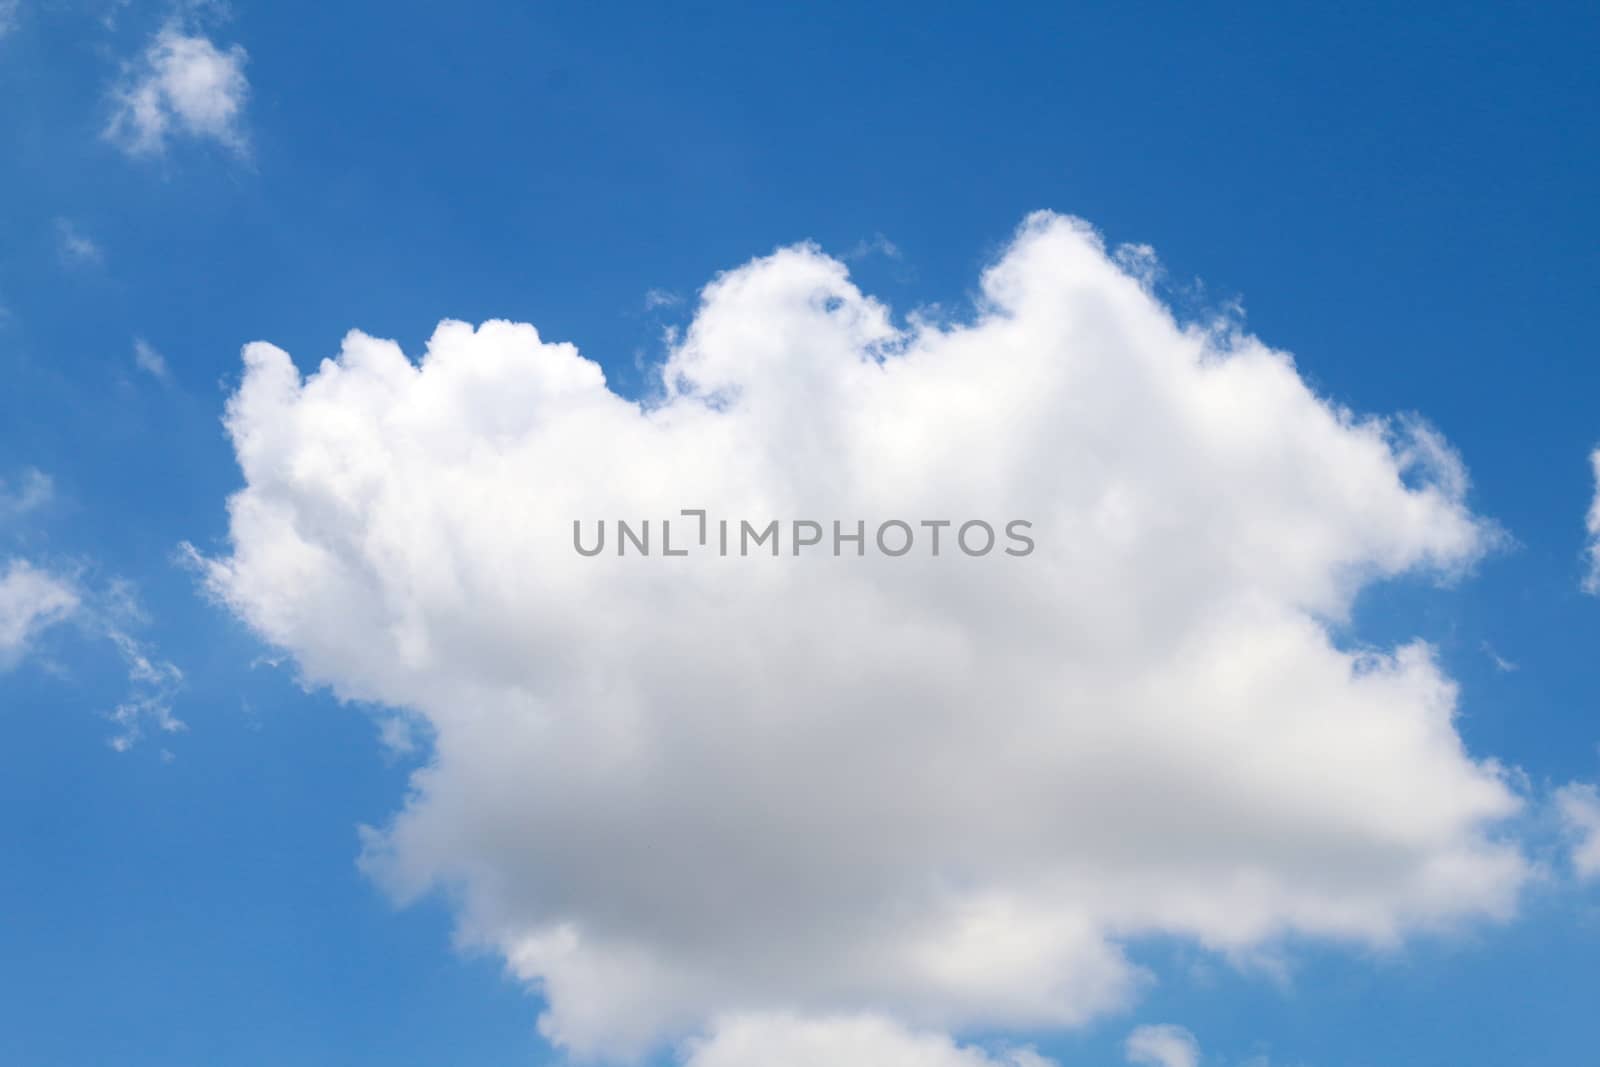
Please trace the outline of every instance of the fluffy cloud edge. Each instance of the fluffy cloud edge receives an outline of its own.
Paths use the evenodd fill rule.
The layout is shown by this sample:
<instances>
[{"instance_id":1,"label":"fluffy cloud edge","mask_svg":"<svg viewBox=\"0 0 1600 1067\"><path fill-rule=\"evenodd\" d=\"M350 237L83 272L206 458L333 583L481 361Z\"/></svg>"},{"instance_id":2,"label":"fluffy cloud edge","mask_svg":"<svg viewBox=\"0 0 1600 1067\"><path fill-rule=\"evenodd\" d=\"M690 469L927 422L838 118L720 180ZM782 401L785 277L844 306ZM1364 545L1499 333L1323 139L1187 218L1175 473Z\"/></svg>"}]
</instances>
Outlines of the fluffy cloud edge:
<instances>
[{"instance_id":1,"label":"fluffy cloud edge","mask_svg":"<svg viewBox=\"0 0 1600 1067\"><path fill-rule=\"evenodd\" d=\"M910 958L941 981L979 983L994 1001L957 1024L984 1023L984 1010L1027 1025L1076 1024L1081 1015L1048 1011L984 962L1023 951L1030 927L1091 968L1096 991L1131 977L1102 932L1170 927L1221 950L1250 944L1282 928L1380 942L1449 918L1509 916L1528 870L1515 842L1479 834L1521 806L1496 764L1471 760L1453 730L1454 687L1420 643L1383 653L1333 648L1324 626L1363 584L1402 573L1460 573L1495 544L1495 529L1465 509L1466 473L1440 437L1418 424L1361 418L1309 392L1288 358L1243 335L1215 340L1179 328L1148 292L1149 256L1112 272L1100 238L1081 222L1041 214L1025 222L1010 250L984 275L984 306L972 324L898 332L882 307L850 285L842 264L807 246L783 250L718 277L663 371L664 400L641 407L610 393L597 366L525 325L442 323L419 365L388 343L352 332L339 356L303 379L286 353L262 343L248 346L246 379L230 402L229 424L248 486L230 501L233 555L206 563L209 587L269 641L291 652L308 678L346 696L412 708L438 725L442 756L417 776L408 808L390 829L369 835L368 867L402 895L438 886L470 889L462 924L553 1004L540 1026L559 1045L589 1051L610 1041L643 1044L717 1001L637 946L598 938L581 923L520 914L512 842L477 856L455 849L450 818L503 819L491 811L474 814L455 764L473 727L452 709L464 697L491 707L499 697L478 680L407 672L430 661L436 576L452 603L463 587L493 598L454 544L492 547L470 523L453 529L450 509L531 492L514 449L580 417L637 446L629 461L671 475L666 431L710 426L745 404L789 444L814 448L815 428L785 417L828 410L887 374L947 365L952 347L1021 348L1022 375L1050 375L1025 333L1067 330L1053 293L1071 293L1105 341L1131 346L1129 379L1099 386L1131 416L1147 398L1202 426L1224 470L1194 472L1255 487L1264 472L1279 494L1244 532L1260 541L1244 551L1221 537L1196 549L1200 562L1254 582L1241 630L1214 612L1196 616L1218 631L1196 645L1167 690L1151 689L1140 700L1178 701L1195 686L1217 688L1207 710L1228 722L1230 700L1270 699L1236 684L1253 670L1236 646L1262 640L1263 654L1306 665L1325 696L1393 707L1397 722L1363 719L1362 730L1396 743L1388 762L1410 752L1429 767L1390 767L1405 797L1429 796L1429 805L1377 805L1424 821L1375 829L1349 810L1318 816L1377 835L1362 862L1394 864L1416 849L1414 882L1391 901L1382 883L1298 901L1252 871L1216 899L1164 899L1143 913L1113 892L1106 916L1073 924L1002 892L975 899L948 932L959 945L917 944ZM1122 474L1139 488L1135 433L1083 405L1073 410L1132 457ZM471 484L469 468L429 470L430 457L467 457L507 475L504 483ZM1205 499L1163 472L1155 480L1206 519L1227 497ZM539 601L538 584L521 590L506 622L556 638L539 618L514 614ZM470 778L538 779L497 751ZM530 557L536 537L488 568L502 587ZM1112 495L1102 521L1138 520L1138 498ZM1326 763L1337 737L1286 739ZM1317 471L1331 510L1308 498L1302 461ZM626 472L596 465L580 477L584 485L610 485ZM394 477L405 489L404 523L386 518ZM1178 374L1198 395L1173 397L1156 372ZM396 645L378 655L345 641L354 632ZM1117 603L1107 607L1086 639L1115 631ZM590 611L616 607L602 572ZM492 628L462 646L467 655L503 640ZM295 591L345 590L321 608ZM1121 995L1083 1007L1083 1017L1126 1003ZM1267 747L1251 758L1257 772L1274 764ZM334 618L344 608L358 609L360 626ZM1166 842L1186 856L1194 841ZM421 532L423 552L403 540Z\"/></svg>"}]
</instances>

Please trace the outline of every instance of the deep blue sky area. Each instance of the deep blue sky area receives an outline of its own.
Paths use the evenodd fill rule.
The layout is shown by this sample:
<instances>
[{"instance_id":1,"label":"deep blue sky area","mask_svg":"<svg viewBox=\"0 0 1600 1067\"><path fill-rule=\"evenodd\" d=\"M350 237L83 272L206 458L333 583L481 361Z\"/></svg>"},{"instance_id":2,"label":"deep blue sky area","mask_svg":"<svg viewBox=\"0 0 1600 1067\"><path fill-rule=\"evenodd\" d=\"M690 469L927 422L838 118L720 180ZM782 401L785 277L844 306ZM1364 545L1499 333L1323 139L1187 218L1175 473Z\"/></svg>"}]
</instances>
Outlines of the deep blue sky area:
<instances>
[{"instance_id":1,"label":"deep blue sky area","mask_svg":"<svg viewBox=\"0 0 1600 1067\"><path fill-rule=\"evenodd\" d=\"M924 304L967 315L980 271L1032 209L1081 215L1115 242L1153 245L1175 308L1194 315L1241 300L1248 329L1294 357L1316 389L1362 413L1420 412L1458 448L1473 478L1473 507L1503 524L1512 542L1459 585L1385 587L1361 603L1349 640L1430 639L1461 686L1461 731L1471 750L1523 768L1537 787L1600 776L1600 603L1579 593L1591 449L1599 442L1600 12L1593 4L606 5L236 2L211 36L249 50L248 157L206 140L176 138L161 157L132 158L104 136L110 85L172 11L163 5L25 1L0 57L0 480L34 467L54 478L56 499L26 523L0 528L0 559L16 551L73 561L91 586L130 579L148 616L138 633L187 675L175 709L189 729L116 753L104 741L127 674L102 638L81 627L56 631L42 656L0 677L0 1064L22 1067L531 1064L551 1056L534 1031L539 1001L504 978L496 960L456 950L443 900L397 911L356 866L359 824L382 824L402 801L410 765L382 750L369 712L302 689L236 621L204 599L177 546L225 547L225 498L241 481L219 420L246 341L272 340L310 371L355 327L418 352L440 318L524 320L600 362L618 391L635 394L707 280L779 245L808 239L849 260L855 280L902 315ZM1600 896L1535 887L1516 921L1412 942L1391 954L1309 945L1295 950L1286 979L1160 943L1136 951L1163 976L1132 1015L1037 1041L1066 1067L1110 1065L1133 1022L1176 1020L1199 1035L1210 1063L1316 1067L1570 1065L1593 1058L1600 973ZM135 367L136 336L164 354L168 382ZM61 246L66 231L92 239L101 254L76 262ZM651 289L684 301L647 309Z\"/></svg>"}]
</instances>

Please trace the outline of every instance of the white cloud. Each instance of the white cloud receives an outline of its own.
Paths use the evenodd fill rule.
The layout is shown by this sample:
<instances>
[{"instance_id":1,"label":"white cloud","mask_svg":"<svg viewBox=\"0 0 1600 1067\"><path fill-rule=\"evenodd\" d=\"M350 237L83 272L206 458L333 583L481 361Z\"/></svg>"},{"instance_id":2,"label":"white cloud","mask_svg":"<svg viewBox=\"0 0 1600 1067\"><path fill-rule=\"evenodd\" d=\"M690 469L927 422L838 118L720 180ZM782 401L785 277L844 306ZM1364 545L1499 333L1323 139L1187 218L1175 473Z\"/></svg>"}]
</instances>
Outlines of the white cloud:
<instances>
[{"instance_id":1,"label":"white cloud","mask_svg":"<svg viewBox=\"0 0 1600 1067\"><path fill-rule=\"evenodd\" d=\"M677 294L667 290L652 288L646 292L643 305L646 311L675 306L682 302L682 298Z\"/></svg>"},{"instance_id":2,"label":"white cloud","mask_svg":"<svg viewBox=\"0 0 1600 1067\"><path fill-rule=\"evenodd\" d=\"M43 630L70 617L80 606L80 598L68 579L37 567L25 560L13 558L9 560L0 579L0 671L14 667L26 651L31 641Z\"/></svg>"},{"instance_id":3,"label":"white cloud","mask_svg":"<svg viewBox=\"0 0 1600 1067\"><path fill-rule=\"evenodd\" d=\"M1520 669L1518 664L1502 656L1486 639L1480 647L1499 673L1514 673Z\"/></svg>"},{"instance_id":4,"label":"white cloud","mask_svg":"<svg viewBox=\"0 0 1600 1067\"><path fill-rule=\"evenodd\" d=\"M202 34L186 32L178 22L170 22L153 36L140 60L131 65L113 92L113 113L106 135L134 155L156 155L164 152L171 138L180 135L214 140L241 156L248 154L249 141L242 122L250 88L244 70L249 55L239 44L223 50Z\"/></svg>"},{"instance_id":5,"label":"white cloud","mask_svg":"<svg viewBox=\"0 0 1600 1067\"><path fill-rule=\"evenodd\" d=\"M151 728L166 733L180 732L188 728L173 712L173 702L185 676L177 666L158 657L144 644L114 625L106 629L106 635L118 650L127 666L130 691L107 716L118 728L108 743L118 752L129 751Z\"/></svg>"},{"instance_id":6,"label":"white cloud","mask_svg":"<svg viewBox=\"0 0 1600 1067\"><path fill-rule=\"evenodd\" d=\"M1571 839L1571 863L1578 876L1585 879L1600 877L1600 790L1593 784L1574 783L1564 787L1555 794L1556 807L1564 828Z\"/></svg>"},{"instance_id":7,"label":"white cloud","mask_svg":"<svg viewBox=\"0 0 1600 1067\"><path fill-rule=\"evenodd\" d=\"M137 367L163 383L170 381L170 371L164 356L143 338L134 338L134 357Z\"/></svg>"},{"instance_id":8,"label":"white cloud","mask_svg":"<svg viewBox=\"0 0 1600 1067\"><path fill-rule=\"evenodd\" d=\"M106 716L118 729L107 741L118 752L128 751L152 729L164 733L174 733L186 730L188 726L174 715L173 704L184 683L184 673L176 665L162 658L151 644L135 636L135 632L150 622L131 583L121 579L112 579L94 599L91 628L116 649L125 666L129 691Z\"/></svg>"},{"instance_id":9,"label":"white cloud","mask_svg":"<svg viewBox=\"0 0 1600 1067\"><path fill-rule=\"evenodd\" d=\"M1182 1027L1171 1025L1149 1025L1139 1027L1130 1034L1125 1043L1124 1050L1128 1062L1139 1067L1197 1067L1200 1059L1198 1043L1192 1034Z\"/></svg>"},{"instance_id":10,"label":"white cloud","mask_svg":"<svg viewBox=\"0 0 1600 1067\"><path fill-rule=\"evenodd\" d=\"M365 863L398 897L449 888L467 941L494 947L547 1001L543 1032L577 1054L628 1055L739 1016L823 1019L868 1010L913 1028L1067 1027L1129 1004L1146 978L1120 948L1125 938L1166 934L1242 955L1295 935L1382 945L1421 929L1510 914L1529 865L1499 828L1521 805L1498 766L1471 758L1454 728L1455 688L1425 644L1348 649L1331 634L1362 587L1400 574L1459 574L1497 541L1468 510L1460 462L1420 424L1359 417L1311 393L1288 357L1237 331L1182 327L1083 223L1040 214L985 274L975 322L901 328L815 247L790 247L717 277L663 371L659 396L643 407L610 393L599 367L525 325L441 323L419 367L393 344L355 333L308 380L271 344L252 344L226 419L247 484L230 502L231 553L209 564L210 588L317 685L411 712L432 731L434 752L392 825L369 834ZM572 520L656 519L694 506L737 520L1030 519L1038 549L1028 558L942 554L734 558L578 557Z\"/></svg>"},{"instance_id":11,"label":"white cloud","mask_svg":"<svg viewBox=\"0 0 1600 1067\"><path fill-rule=\"evenodd\" d=\"M1596 494L1590 506L1586 520L1586 526L1589 537L1589 543L1586 550L1587 564L1587 572L1583 584L1584 590L1591 594L1600 595L1600 449L1596 449L1590 456L1590 460L1596 483Z\"/></svg>"},{"instance_id":12,"label":"white cloud","mask_svg":"<svg viewBox=\"0 0 1600 1067\"><path fill-rule=\"evenodd\" d=\"M54 490L53 481L49 476L34 468L25 468L15 486L0 478L0 522L13 522L47 506L53 498Z\"/></svg>"},{"instance_id":13,"label":"white cloud","mask_svg":"<svg viewBox=\"0 0 1600 1067\"><path fill-rule=\"evenodd\" d=\"M945 1035L929 1032L914 1032L878 1016L803 1018L790 1015L740 1017L717 1021L706 1036L690 1041L682 1058L683 1067L904 1067L1056 1067L1055 1063L1028 1049L1010 1049L991 1054L973 1046L960 1046Z\"/></svg>"},{"instance_id":14,"label":"white cloud","mask_svg":"<svg viewBox=\"0 0 1600 1067\"><path fill-rule=\"evenodd\" d=\"M104 253L100 246L69 220L63 218L56 221L58 248L62 261L70 266L98 266L104 263Z\"/></svg>"},{"instance_id":15,"label":"white cloud","mask_svg":"<svg viewBox=\"0 0 1600 1067\"><path fill-rule=\"evenodd\" d=\"M34 638L44 630L73 616L80 608L81 598L75 581L69 576L55 572L22 558L10 558L0 572L0 671L12 669L21 660ZM0 478L0 528L11 525L48 506L54 496L54 485L49 476L32 467L23 469L19 477L10 481Z\"/></svg>"},{"instance_id":16,"label":"white cloud","mask_svg":"<svg viewBox=\"0 0 1600 1067\"><path fill-rule=\"evenodd\" d=\"M895 243L879 232L870 239L863 239L839 257L844 260L849 261L876 255L880 255L888 259L897 261L903 259L903 253Z\"/></svg>"},{"instance_id":17,"label":"white cloud","mask_svg":"<svg viewBox=\"0 0 1600 1067\"><path fill-rule=\"evenodd\" d=\"M183 682L182 670L158 656L148 644L133 635L136 629L149 621L129 583L115 578L98 586L84 580L80 567L65 571L20 558L12 558L0 573L0 672L14 668L27 653L34 639L47 628L71 620L81 631L110 642L124 662L128 676L128 692L106 716L118 727L109 744L125 752L151 728L172 733L186 728L173 712L173 701ZM36 469L27 468L14 488L0 480L0 527L15 522L48 505L54 494L52 479Z\"/></svg>"}]
</instances>

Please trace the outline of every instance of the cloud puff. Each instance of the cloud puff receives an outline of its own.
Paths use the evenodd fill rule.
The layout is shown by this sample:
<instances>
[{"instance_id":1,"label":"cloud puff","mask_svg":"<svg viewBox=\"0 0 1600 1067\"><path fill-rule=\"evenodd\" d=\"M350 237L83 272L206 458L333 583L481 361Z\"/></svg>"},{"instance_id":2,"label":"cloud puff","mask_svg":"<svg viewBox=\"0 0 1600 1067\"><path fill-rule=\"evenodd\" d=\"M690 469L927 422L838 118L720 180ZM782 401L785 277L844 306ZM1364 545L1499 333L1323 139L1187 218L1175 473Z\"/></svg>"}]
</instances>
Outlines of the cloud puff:
<instances>
[{"instance_id":1,"label":"cloud puff","mask_svg":"<svg viewBox=\"0 0 1600 1067\"><path fill-rule=\"evenodd\" d=\"M682 1058L683 1067L873 1067L1056 1067L1055 1063L1028 1049L1008 1049L992 1055L973 1046L960 1046L943 1034L911 1031L879 1016L864 1016L805 1019L789 1015L740 1017L716 1022L706 1036L690 1041Z\"/></svg>"},{"instance_id":2,"label":"cloud puff","mask_svg":"<svg viewBox=\"0 0 1600 1067\"><path fill-rule=\"evenodd\" d=\"M843 264L809 245L786 248L716 278L644 404L611 393L599 366L526 325L441 323L420 362L359 332L307 379L271 344L251 344L226 419L246 484L229 502L231 550L207 564L210 588L316 685L408 711L430 727L435 749L390 825L368 833L366 867L401 899L442 887L457 901L463 939L495 949L547 1002L542 1032L573 1052L628 1056L734 1016L876 1014L916 1028L1067 1027L1128 1004L1146 978L1123 954L1127 938L1164 934L1243 954L1291 934L1384 945L1415 930L1512 913L1528 864L1498 828L1521 804L1498 767L1468 755L1454 727L1455 689L1425 644L1351 648L1333 636L1360 589L1400 574L1459 574L1495 543L1495 531L1467 510L1465 474L1442 440L1418 423L1357 416L1310 391L1288 357L1235 330L1181 324L1081 221L1036 214L986 273L971 322L905 324L853 285ZM660 556L663 518L680 545L693 535L682 508L736 521L910 522L919 550L896 558L876 549L771 554ZM925 521L1031 521L1031 555L930 551ZM573 521L653 520L655 555L576 554Z\"/></svg>"},{"instance_id":3,"label":"cloud puff","mask_svg":"<svg viewBox=\"0 0 1600 1067\"><path fill-rule=\"evenodd\" d=\"M170 381L170 370L164 356L144 339L135 337L134 342L134 359L137 367L159 381L165 383Z\"/></svg>"},{"instance_id":4,"label":"cloud puff","mask_svg":"<svg viewBox=\"0 0 1600 1067\"><path fill-rule=\"evenodd\" d=\"M104 263L104 252L97 242L84 233L72 221L65 219L56 219L58 253L63 263L69 266L97 266Z\"/></svg>"},{"instance_id":5,"label":"cloud puff","mask_svg":"<svg viewBox=\"0 0 1600 1067\"><path fill-rule=\"evenodd\" d=\"M250 145L242 122L250 87L244 69L248 56L239 44L222 51L206 36L185 31L178 22L170 22L153 36L141 58L129 66L121 82L112 90L113 112L106 134L133 155L160 155L175 135L214 140L239 155L247 155Z\"/></svg>"},{"instance_id":6,"label":"cloud puff","mask_svg":"<svg viewBox=\"0 0 1600 1067\"><path fill-rule=\"evenodd\" d=\"M34 637L45 629L70 617L80 606L80 597L68 580L37 567L23 559L10 559L0 575L0 671L16 666Z\"/></svg>"},{"instance_id":7,"label":"cloud puff","mask_svg":"<svg viewBox=\"0 0 1600 1067\"><path fill-rule=\"evenodd\" d=\"M1171 1025L1149 1025L1139 1027L1130 1034L1125 1043L1124 1050L1129 1063L1143 1067L1196 1067L1199 1062L1199 1046L1193 1035L1182 1027Z\"/></svg>"},{"instance_id":8,"label":"cloud puff","mask_svg":"<svg viewBox=\"0 0 1600 1067\"><path fill-rule=\"evenodd\" d=\"M1593 784L1573 783L1557 791L1554 798L1563 826L1571 840L1571 862L1574 870L1580 878L1586 879L1600 877L1600 790Z\"/></svg>"},{"instance_id":9,"label":"cloud puff","mask_svg":"<svg viewBox=\"0 0 1600 1067\"><path fill-rule=\"evenodd\" d=\"M73 578L19 557L6 560L0 571L0 672L14 668L27 651L34 638L43 631L74 616L81 606L81 595ZM0 479L0 530L17 523L48 506L54 498L54 482L47 474L32 467L23 469L19 477L10 480Z\"/></svg>"}]
</instances>

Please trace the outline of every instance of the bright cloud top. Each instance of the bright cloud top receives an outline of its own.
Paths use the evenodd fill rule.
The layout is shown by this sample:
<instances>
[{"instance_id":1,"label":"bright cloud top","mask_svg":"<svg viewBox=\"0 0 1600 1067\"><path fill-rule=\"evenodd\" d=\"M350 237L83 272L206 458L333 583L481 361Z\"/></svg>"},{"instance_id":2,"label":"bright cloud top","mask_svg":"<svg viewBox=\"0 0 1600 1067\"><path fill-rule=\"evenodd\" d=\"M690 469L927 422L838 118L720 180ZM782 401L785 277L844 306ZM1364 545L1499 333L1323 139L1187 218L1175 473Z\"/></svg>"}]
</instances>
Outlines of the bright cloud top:
<instances>
[{"instance_id":1,"label":"bright cloud top","mask_svg":"<svg viewBox=\"0 0 1600 1067\"><path fill-rule=\"evenodd\" d=\"M307 379L275 346L252 343L226 419L247 484L230 502L231 553L208 564L211 588L268 641L292 653L307 679L348 697L407 709L432 727L436 750L392 824L369 835L368 868L402 898L442 886L456 895L464 937L497 950L546 1000L545 1035L576 1052L623 1056L700 1033L696 1067L735 1062L739 1019L815 1022L865 1011L910 1028L1067 1027L1128 1004L1145 979L1120 947L1131 936L1171 935L1241 954L1292 934L1371 943L1511 910L1528 867L1497 827L1520 806L1497 767L1468 756L1453 726L1455 690L1426 645L1349 650L1329 635L1365 584L1408 573L1456 574L1497 538L1465 505L1466 476L1444 442L1421 425L1356 416L1311 393L1287 356L1235 331L1181 325L1083 222L1041 213L986 272L974 322L901 326L816 247L788 247L716 278L663 369L659 395L643 406L613 394L597 365L527 325L442 323L417 364L391 343L355 333ZM943 556L578 557L572 520L669 518L685 507L741 519L1030 519L1038 549L1027 558ZM951 1043L916 1063L983 1063Z\"/></svg>"},{"instance_id":2,"label":"bright cloud top","mask_svg":"<svg viewBox=\"0 0 1600 1067\"><path fill-rule=\"evenodd\" d=\"M244 70L248 56L240 45L221 50L207 37L186 32L176 23L169 23L153 37L141 58L132 65L122 83L113 90L114 108L107 135L134 155L160 155L175 135L214 140L240 155L248 153L249 143L243 127L243 115L250 88Z\"/></svg>"}]
</instances>

